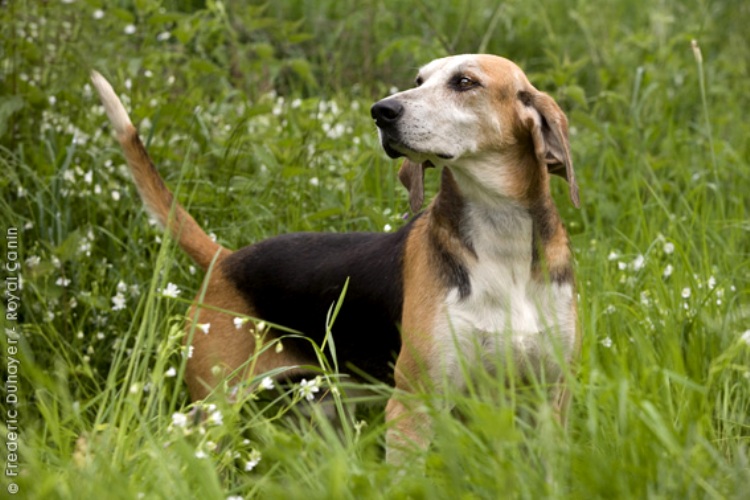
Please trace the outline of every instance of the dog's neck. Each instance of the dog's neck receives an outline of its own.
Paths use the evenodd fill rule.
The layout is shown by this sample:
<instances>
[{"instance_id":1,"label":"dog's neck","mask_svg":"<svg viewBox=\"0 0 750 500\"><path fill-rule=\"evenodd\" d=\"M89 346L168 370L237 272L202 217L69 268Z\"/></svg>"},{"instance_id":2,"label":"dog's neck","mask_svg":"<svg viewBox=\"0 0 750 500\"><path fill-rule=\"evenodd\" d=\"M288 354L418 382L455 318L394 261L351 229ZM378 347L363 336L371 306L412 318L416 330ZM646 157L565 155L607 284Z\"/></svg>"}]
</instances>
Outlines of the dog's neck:
<instances>
[{"instance_id":1,"label":"dog's neck","mask_svg":"<svg viewBox=\"0 0 750 500\"><path fill-rule=\"evenodd\" d=\"M440 190L430 209L430 216L434 219L433 231L440 234L440 241L449 242L447 249L458 256L462 250L476 257L476 229L483 228L489 234L517 257L524 261L528 259L533 278L539 281L572 282L573 276L568 238L555 204L549 193L549 176L543 166L515 161L515 171L510 171L506 180L496 172L503 169L495 164L494 178L499 179L495 184L479 183L476 175L467 175L463 168L443 167ZM523 245L508 244L512 241Z\"/></svg>"}]
</instances>

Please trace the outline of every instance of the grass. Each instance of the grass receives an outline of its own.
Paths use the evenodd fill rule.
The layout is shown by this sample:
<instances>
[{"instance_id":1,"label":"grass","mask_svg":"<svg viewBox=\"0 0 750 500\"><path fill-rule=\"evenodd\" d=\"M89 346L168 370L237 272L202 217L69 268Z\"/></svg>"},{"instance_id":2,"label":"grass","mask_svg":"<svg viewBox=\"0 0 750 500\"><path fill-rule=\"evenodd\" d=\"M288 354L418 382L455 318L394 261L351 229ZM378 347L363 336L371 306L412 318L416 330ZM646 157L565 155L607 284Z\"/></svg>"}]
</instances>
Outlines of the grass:
<instances>
[{"instance_id":1,"label":"grass","mask_svg":"<svg viewBox=\"0 0 750 500\"><path fill-rule=\"evenodd\" d=\"M7 333L0 338L6 363L2 429L8 463L18 443L19 477L2 476L2 491L17 483L21 498L383 498L743 498L750 480L750 223L750 142L745 110L750 108L749 48L745 42L750 6L740 2L561 1L551 5L529 2L449 1L436 7L420 1L228 2L126 1L106 4L91 0L72 3L10 2L0 10L0 143L2 231L18 227L23 284L18 322L5 320L5 326L22 332L16 344ZM395 470L383 463L383 404L391 390L377 385L364 408L351 415L339 394L349 389L324 359L319 391L331 393L342 427L333 429L317 404L304 411L298 386L278 393L258 391L230 404L221 396L203 405L209 421L189 423L191 407L181 379L186 353L181 329L189 298L200 289L200 276L166 237L149 224L86 79L90 67L103 71L122 95L166 181L200 223L231 249L287 231L396 230L408 205L391 163L380 151L367 109L392 87L409 87L416 67L434 57L481 49L517 60L538 87L553 94L570 117L572 148L584 205L579 212L569 204L562 181L552 187L575 246L584 355L572 378L573 404L567 432L556 427L538 387L515 391L483 373L468 393L417 396L436 420L437 438L418 466ZM160 294L171 282L183 290L176 300ZM11 438L10 410L17 410L18 439ZM428 172L427 191L435 193L437 176ZM697 60L689 42L699 42L703 59Z\"/></svg>"}]
</instances>

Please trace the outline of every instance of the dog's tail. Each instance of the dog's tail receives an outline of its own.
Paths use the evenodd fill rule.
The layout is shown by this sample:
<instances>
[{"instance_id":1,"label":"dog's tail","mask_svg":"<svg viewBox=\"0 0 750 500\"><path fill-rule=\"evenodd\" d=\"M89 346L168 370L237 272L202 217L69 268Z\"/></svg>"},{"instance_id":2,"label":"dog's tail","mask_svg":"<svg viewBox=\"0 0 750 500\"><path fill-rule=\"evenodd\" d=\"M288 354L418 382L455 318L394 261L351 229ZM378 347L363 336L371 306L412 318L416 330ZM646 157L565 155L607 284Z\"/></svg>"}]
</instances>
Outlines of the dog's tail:
<instances>
[{"instance_id":1,"label":"dog's tail","mask_svg":"<svg viewBox=\"0 0 750 500\"><path fill-rule=\"evenodd\" d=\"M206 271L217 254L221 257L228 255L230 251L213 241L183 207L174 199L173 195L166 186L152 162L122 103L107 80L96 71L92 71L91 80L100 97L110 121L115 130L129 167L130 172L147 210L163 228L168 228L172 236L192 259Z\"/></svg>"}]
</instances>

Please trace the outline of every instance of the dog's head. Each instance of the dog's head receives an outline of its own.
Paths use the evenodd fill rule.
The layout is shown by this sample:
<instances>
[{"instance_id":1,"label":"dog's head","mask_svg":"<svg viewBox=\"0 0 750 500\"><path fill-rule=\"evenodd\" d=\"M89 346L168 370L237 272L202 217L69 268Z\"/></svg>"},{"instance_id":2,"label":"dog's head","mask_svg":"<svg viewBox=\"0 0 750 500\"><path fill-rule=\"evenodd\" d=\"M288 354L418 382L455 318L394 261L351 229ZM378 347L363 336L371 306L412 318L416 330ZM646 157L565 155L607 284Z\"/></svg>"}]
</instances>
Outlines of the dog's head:
<instances>
[{"instance_id":1,"label":"dog's head","mask_svg":"<svg viewBox=\"0 0 750 500\"><path fill-rule=\"evenodd\" d=\"M488 55L461 55L434 60L419 70L415 88L395 94L374 104L370 111L378 127L382 146L391 158L406 156L399 176L410 192L412 209L416 211L421 206L423 169L429 166L449 166L480 189L511 198L524 198L541 170L564 177L568 181L572 203L579 207L579 196L569 148L567 118L553 99L533 87L519 67L507 59Z\"/></svg>"}]
</instances>

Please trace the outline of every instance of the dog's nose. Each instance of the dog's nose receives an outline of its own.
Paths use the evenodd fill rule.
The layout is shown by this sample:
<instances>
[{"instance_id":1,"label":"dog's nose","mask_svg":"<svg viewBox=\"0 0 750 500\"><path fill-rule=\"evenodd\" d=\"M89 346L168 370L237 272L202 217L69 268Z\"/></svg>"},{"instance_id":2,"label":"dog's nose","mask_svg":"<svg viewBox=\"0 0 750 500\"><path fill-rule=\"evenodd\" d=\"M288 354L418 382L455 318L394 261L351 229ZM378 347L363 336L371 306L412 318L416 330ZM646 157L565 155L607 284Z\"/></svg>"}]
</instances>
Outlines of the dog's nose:
<instances>
[{"instance_id":1,"label":"dog's nose","mask_svg":"<svg viewBox=\"0 0 750 500\"><path fill-rule=\"evenodd\" d=\"M384 99L374 104L371 108L371 115L379 127L390 125L396 122L404 112L404 107L397 99Z\"/></svg>"}]
</instances>

